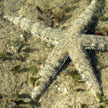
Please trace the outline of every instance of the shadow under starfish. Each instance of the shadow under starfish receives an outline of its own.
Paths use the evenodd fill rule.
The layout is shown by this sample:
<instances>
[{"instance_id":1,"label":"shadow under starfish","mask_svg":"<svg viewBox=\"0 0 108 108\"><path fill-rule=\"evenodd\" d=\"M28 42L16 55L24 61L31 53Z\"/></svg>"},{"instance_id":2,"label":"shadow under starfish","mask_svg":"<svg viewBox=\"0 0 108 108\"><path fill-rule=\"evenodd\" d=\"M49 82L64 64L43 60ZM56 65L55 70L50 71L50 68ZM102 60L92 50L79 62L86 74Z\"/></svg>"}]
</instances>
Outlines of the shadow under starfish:
<instances>
[{"instance_id":1,"label":"shadow under starfish","mask_svg":"<svg viewBox=\"0 0 108 108\"><path fill-rule=\"evenodd\" d=\"M52 44L56 46L54 48L53 50L48 57L43 68L39 71L40 78L35 82L35 86L33 91L32 94L32 99L39 97L43 92L46 87L49 83L50 79L53 79L56 75L58 71L63 65L69 56L71 58L73 62L75 67L81 75L83 80L87 83L88 87L90 88L94 95L95 96L97 96L97 94L102 94L101 88L98 82L94 73L94 70L89 61L89 58L86 52L86 49L99 50L108 50L108 37L104 37L87 34L84 34L85 27L91 22L97 8L97 3L100 1L96 0L92 0L90 4L87 8L79 17L74 23L68 30L67 32L62 31L41 25L25 18L9 16L4 16L4 18L6 18L11 21L16 25L20 25L23 30L29 31L35 36L40 39Z\"/></svg>"}]
</instances>

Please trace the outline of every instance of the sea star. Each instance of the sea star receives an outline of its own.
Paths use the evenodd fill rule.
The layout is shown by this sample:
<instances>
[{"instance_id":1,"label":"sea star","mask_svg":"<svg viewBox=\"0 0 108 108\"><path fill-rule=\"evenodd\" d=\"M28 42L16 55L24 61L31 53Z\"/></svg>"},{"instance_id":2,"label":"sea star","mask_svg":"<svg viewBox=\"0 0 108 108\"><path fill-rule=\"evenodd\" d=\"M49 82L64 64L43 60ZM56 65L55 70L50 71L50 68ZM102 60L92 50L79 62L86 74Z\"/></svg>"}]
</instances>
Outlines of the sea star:
<instances>
[{"instance_id":1,"label":"sea star","mask_svg":"<svg viewBox=\"0 0 108 108\"><path fill-rule=\"evenodd\" d=\"M89 58L87 54L85 49L100 50L108 50L108 37L104 37L86 34L84 34L85 27L91 22L97 8L97 3L100 1L96 0L92 0L90 4L87 8L79 17L74 23L68 30L69 33L67 33L61 30L62 31L53 28L47 27L38 23L34 23L34 22L25 18L9 16L4 16L4 18L6 18L11 21L16 25L20 25L23 30L29 31L35 36L43 40L55 45L55 47L51 53L48 57L43 68L39 71L40 77L36 82L35 85L34 89L32 93L32 97L33 99L39 97L43 92L47 85L48 85L51 78L53 79L56 75L58 71L63 65L69 56L72 60L76 69L81 74L82 78L87 84L88 86L92 91L95 96L102 93L101 88L95 76L94 71L91 65L90 66Z\"/></svg>"}]
</instances>

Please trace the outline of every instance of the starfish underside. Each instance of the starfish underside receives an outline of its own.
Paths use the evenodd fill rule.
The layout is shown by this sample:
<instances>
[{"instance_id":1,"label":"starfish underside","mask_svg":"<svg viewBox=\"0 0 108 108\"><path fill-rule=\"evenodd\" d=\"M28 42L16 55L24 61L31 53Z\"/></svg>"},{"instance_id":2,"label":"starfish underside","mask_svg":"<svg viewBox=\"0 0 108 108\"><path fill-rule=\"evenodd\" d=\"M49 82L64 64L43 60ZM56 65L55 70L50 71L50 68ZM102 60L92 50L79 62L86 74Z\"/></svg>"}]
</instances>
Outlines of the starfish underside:
<instances>
[{"instance_id":1,"label":"starfish underside","mask_svg":"<svg viewBox=\"0 0 108 108\"><path fill-rule=\"evenodd\" d=\"M54 29L49 27L45 27L44 25L40 25L39 23L35 23L25 18L8 16L3 16L6 18L14 23L14 24L22 26L21 27L21 28L27 31L29 31L35 36L40 39L52 44L55 45L54 49L48 57L45 63L45 66L39 71L40 79L39 79L36 81L34 89L32 93L32 98L36 98L42 94L45 88L48 84L50 79L55 77L58 71L63 65L69 56L72 60L76 69L81 75L83 80L87 83L88 87L92 90L93 94L96 96L97 93L101 94L101 88L95 76L94 71L89 61L89 58L86 52L86 49L99 50L108 50L108 38L106 35L105 37L101 36L86 34L84 34L85 27L91 22L97 7L98 0L92 0L91 4L87 7L87 8L79 17L74 23L68 30L69 31L65 32L61 30Z\"/></svg>"}]
</instances>

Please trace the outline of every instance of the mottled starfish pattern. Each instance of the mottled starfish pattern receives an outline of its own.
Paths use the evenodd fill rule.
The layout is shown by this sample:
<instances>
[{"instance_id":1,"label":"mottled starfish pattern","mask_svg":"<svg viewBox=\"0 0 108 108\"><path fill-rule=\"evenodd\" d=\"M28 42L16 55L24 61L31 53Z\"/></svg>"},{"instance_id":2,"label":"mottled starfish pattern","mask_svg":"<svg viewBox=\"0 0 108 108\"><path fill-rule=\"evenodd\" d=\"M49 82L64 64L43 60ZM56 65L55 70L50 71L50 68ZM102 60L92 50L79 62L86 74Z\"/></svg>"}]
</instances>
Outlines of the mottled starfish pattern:
<instances>
[{"instance_id":1,"label":"mottled starfish pattern","mask_svg":"<svg viewBox=\"0 0 108 108\"><path fill-rule=\"evenodd\" d=\"M51 78L53 79L56 75L58 71L63 65L69 56L72 60L76 69L81 74L82 78L87 84L95 96L99 93L100 95L101 93L101 88L95 76L94 71L89 61L89 58L86 52L86 49L99 50L108 50L108 39L107 35L106 37L87 34L84 34L84 31L86 27L91 22L97 8L97 3L100 1L96 0L92 0L90 4L87 8L79 17L70 28L69 28L67 32L62 31L48 27L43 26L45 25L40 25L39 23L35 23L32 21L25 18L8 16L4 16L4 18L6 18L14 23L14 24L19 25L20 25L23 30L29 31L35 36L41 39L42 40L47 41L47 42L52 44L56 46L54 48L53 50L48 57L43 68L39 71L40 79L39 79L36 81L34 89L32 93L32 97L33 99L36 98L41 95L46 87L49 83Z\"/></svg>"}]
</instances>

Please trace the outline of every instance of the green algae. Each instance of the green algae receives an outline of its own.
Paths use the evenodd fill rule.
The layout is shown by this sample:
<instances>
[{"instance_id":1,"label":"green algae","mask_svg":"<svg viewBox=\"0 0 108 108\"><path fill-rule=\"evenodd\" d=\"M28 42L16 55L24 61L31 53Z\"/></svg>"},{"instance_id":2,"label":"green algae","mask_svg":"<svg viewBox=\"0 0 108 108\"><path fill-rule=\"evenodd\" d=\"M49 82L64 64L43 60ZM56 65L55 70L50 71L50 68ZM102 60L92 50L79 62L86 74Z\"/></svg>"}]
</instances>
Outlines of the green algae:
<instances>
[{"instance_id":1,"label":"green algae","mask_svg":"<svg viewBox=\"0 0 108 108\"><path fill-rule=\"evenodd\" d=\"M37 73L39 69L35 66L31 65L29 68L29 72L32 74L36 74Z\"/></svg>"},{"instance_id":2,"label":"green algae","mask_svg":"<svg viewBox=\"0 0 108 108\"><path fill-rule=\"evenodd\" d=\"M89 107L85 104L81 104L81 108L87 108Z\"/></svg>"},{"instance_id":3,"label":"green algae","mask_svg":"<svg viewBox=\"0 0 108 108\"><path fill-rule=\"evenodd\" d=\"M30 77L29 82L30 80L30 84L34 87L35 83L37 79L33 77Z\"/></svg>"},{"instance_id":4,"label":"green algae","mask_svg":"<svg viewBox=\"0 0 108 108\"><path fill-rule=\"evenodd\" d=\"M5 54L7 53L1 50L0 53L0 59L4 61L9 60L9 58L7 54Z\"/></svg>"},{"instance_id":5,"label":"green algae","mask_svg":"<svg viewBox=\"0 0 108 108\"><path fill-rule=\"evenodd\" d=\"M26 71L27 69L23 67L21 65L17 65L15 66L10 70L17 73L21 73Z\"/></svg>"},{"instance_id":6,"label":"green algae","mask_svg":"<svg viewBox=\"0 0 108 108\"><path fill-rule=\"evenodd\" d=\"M101 103L103 100L103 98L101 94L100 93L96 93L96 96L99 100Z\"/></svg>"}]
</instances>

